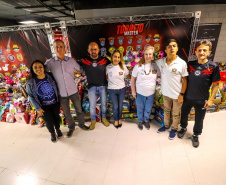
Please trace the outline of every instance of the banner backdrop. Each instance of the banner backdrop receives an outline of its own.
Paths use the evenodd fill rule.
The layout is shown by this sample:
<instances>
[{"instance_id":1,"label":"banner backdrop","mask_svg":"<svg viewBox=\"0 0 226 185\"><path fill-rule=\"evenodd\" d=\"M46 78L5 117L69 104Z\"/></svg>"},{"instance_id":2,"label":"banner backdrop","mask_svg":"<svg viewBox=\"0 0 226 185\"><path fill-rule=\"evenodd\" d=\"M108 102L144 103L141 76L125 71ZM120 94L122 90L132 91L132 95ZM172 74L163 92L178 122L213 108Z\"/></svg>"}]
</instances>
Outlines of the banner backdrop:
<instances>
[{"instance_id":1,"label":"banner backdrop","mask_svg":"<svg viewBox=\"0 0 226 185\"><path fill-rule=\"evenodd\" d=\"M20 69L24 69L31 66L29 65L35 60L40 60L44 62L45 62L46 59L52 57L47 36L44 31L45 30L40 29L36 29L34 30L26 30L22 31L6 32L0 33L0 73L4 75L6 74L4 73L11 73L16 70L20 68Z\"/></svg>"},{"instance_id":2,"label":"banner backdrop","mask_svg":"<svg viewBox=\"0 0 226 185\"><path fill-rule=\"evenodd\" d=\"M206 39L210 40L212 43L212 51L209 57L207 58L213 61L214 60L215 52L216 50L219 37L221 28L221 23L217 24L203 24L199 25L198 30L196 41L199 42ZM195 52L196 48L193 48L192 52L193 56L193 58L197 59Z\"/></svg>"},{"instance_id":3,"label":"banner backdrop","mask_svg":"<svg viewBox=\"0 0 226 185\"><path fill-rule=\"evenodd\" d=\"M178 18L176 19L172 19L152 20L144 22L134 23L112 23L76 26L68 27L69 40L72 56L76 59L78 59L86 55L87 55L87 49L90 42L98 42L100 49L100 53L103 57L104 55L110 56L114 49L118 49L123 52L126 63L131 62L132 66L134 62L138 62L142 55L142 51L146 45L150 45L154 46L155 50L155 59L164 57L164 43L167 39L172 38L176 39L178 41L179 47L178 55L183 59L187 61L188 59L189 49L191 41L191 36L194 20L194 18Z\"/></svg>"}]
</instances>

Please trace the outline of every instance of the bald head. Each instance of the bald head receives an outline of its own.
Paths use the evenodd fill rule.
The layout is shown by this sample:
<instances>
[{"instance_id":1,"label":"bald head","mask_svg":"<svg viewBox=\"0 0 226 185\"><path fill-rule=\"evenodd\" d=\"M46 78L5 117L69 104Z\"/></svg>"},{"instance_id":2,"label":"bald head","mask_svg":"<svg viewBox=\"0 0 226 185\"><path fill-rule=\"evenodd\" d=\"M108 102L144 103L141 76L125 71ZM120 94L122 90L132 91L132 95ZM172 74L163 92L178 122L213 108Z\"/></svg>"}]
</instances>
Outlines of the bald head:
<instances>
[{"instance_id":1,"label":"bald head","mask_svg":"<svg viewBox=\"0 0 226 185\"><path fill-rule=\"evenodd\" d=\"M91 42L88 47L88 53L89 53L91 58L93 59L97 59L98 58L98 54L100 50L99 51L99 47L97 43L95 42Z\"/></svg>"}]
</instances>

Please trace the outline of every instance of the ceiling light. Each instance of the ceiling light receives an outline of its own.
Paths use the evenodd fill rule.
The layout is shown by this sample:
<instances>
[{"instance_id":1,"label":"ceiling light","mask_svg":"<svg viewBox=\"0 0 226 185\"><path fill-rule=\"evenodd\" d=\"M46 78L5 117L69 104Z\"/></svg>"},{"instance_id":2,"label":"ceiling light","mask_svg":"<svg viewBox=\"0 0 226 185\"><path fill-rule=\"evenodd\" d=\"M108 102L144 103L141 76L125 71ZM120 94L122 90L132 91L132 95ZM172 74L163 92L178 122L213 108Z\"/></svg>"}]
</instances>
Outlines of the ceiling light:
<instances>
[{"instance_id":1,"label":"ceiling light","mask_svg":"<svg viewBox=\"0 0 226 185\"><path fill-rule=\"evenodd\" d=\"M22 21L18 23L25 24L34 24L39 22L30 20L28 21Z\"/></svg>"}]
</instances>

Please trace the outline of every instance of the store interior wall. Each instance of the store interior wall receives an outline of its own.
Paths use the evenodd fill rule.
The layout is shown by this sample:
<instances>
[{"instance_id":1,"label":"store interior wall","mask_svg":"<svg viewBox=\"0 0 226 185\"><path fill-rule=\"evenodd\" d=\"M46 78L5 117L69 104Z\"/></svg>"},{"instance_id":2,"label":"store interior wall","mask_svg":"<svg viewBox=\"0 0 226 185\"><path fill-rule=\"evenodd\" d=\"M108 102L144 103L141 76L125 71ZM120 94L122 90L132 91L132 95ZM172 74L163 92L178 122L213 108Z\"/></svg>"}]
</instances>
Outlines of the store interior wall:
<instances>
[{"instance_id":1,"label":"store interior wall","mask_svg":"<svg viewBox=\"0 0 226 185\"><path fill-rule=\"evenodd\" d=\"M200 24L222 23L221 31L220 34L216 51L214 61L217 62L221 62L225 63L226 61L226 4L213 4L211 5L184 5L160 6L156 7L158 6L150 7L152 6L142 7L120 8L107 9L103 9L81 10L76 10L76 18L79 19L99 18L127 16L153 14L170 13L188 12L201 11L201 15Z\"/></svg>"},{"instance_id":2,"label":"store interior wall","mask_svg":"<svg viewBox=\"0 0 226 185\"><path fill-rule=\"evenodd\" d=\"M117 17L128 16L141 15L156 14L171 13L188 12L201 11L201 15L200 24L222 23L221 31L220 34L216 51L214 61L217 62L226 62L226 4L214 4L210 5L182 5L160 6L152 6L121 8L96 9L82 10L76 10L76 19L102 18L111 17ZM0 26L19 25L15 20L9 20L6 18L0 18ZM2 6L2 1L0 1L0 2ZM48 20L48 18L45 19Z\"/></svg>"}]
</instances>

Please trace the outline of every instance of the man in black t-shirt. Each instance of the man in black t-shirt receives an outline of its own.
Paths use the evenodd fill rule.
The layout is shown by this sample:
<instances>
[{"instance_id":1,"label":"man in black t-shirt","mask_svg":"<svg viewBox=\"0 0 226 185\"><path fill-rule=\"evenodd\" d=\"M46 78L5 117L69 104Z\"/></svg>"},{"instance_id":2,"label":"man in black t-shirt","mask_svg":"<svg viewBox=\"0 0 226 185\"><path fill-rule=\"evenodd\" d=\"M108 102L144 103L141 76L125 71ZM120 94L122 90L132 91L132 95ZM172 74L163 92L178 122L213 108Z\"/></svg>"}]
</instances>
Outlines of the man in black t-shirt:
<instances>
[{"instance_id":1,"label":"man in black t-shirt","mask_svg":"<svg viewBox=\"0 0 226 185\"><path fill-rule=\"evenodd\" d=\"M203 127L203 122L206 112L206 108L211 107L213 103L213 99L214 99L217 92L220 79L219 68L217 64L213 62L208 60L207 58L211 52L212 44L209 40L205 40L199 42L196 47L196 51L195 52L198 60L189 62L188 65L189 72L187 89L185 94L184 101L181 112L181 129L178 133L178 138L183 138L187 130L186 128L188 124L188 115L192 107L196 108L195 109L195 123L193 128L192 145L197 148L199 145L198 135L201 135ZM209 99L209 89L212 84L212 93Z\"/></svg>"},{"instance_id":2,"label":"man in black t-shirt","mask_svg":"<svg viewBox=\"0 0 226 185\"><path fill-rule=\"evenodd\" d=\"M98 96L100 96L101 104L102 121L105 126L109 126L111 124L107 121L106 116L106 110L107 90L106 67L107 65L111 63L108 59L99 56L99 52L100 50L98 44L94 42L91 42L88 47L88 50L89 56L86 57L78 61L78 62L83 68L87 77L88 85L88 89L89 87L88 93L90 105L90 111L91 121L90 130L92 130L95 128L96 120L96 103Z\"/></svg>"}]
</instances>

